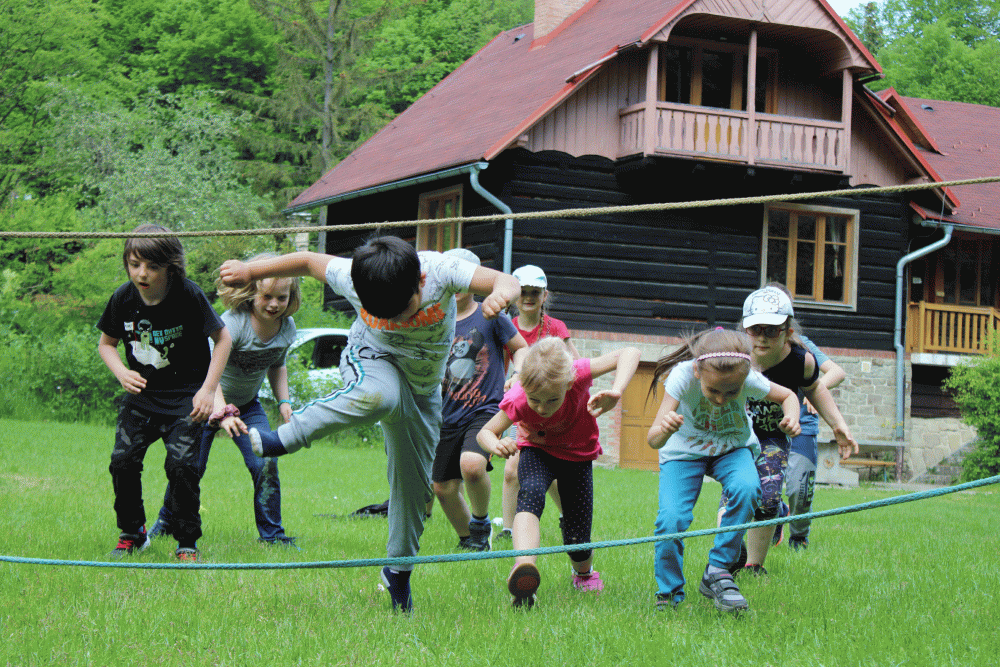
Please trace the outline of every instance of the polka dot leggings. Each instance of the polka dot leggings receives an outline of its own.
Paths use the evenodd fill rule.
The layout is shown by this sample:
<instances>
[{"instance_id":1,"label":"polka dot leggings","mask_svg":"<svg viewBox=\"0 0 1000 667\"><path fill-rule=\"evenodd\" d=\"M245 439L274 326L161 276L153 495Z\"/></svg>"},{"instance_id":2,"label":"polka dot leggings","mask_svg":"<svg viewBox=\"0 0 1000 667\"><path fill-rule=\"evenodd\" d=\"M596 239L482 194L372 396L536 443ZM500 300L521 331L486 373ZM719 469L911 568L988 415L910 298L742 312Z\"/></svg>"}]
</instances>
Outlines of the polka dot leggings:
<instances>
[{"instance_id":1,"label":"polka dot leggings","mask_svg":"<svg viewBox=\"0 0 1000 667\"><path fill-rule=\"evenodd\" d=\"M590 543L593 514L593 470L591 461L569 461L557 458L537 447L524 447L520 453L518 468L520 487L517 499L516 512L530 512L541 519L545 504L546 493L553 480L557 480L564 514L560 522L564 545ZM592 554L591 550L568 552L569 557L576 562L586 561Z\"/></svg>"}]
</instances>

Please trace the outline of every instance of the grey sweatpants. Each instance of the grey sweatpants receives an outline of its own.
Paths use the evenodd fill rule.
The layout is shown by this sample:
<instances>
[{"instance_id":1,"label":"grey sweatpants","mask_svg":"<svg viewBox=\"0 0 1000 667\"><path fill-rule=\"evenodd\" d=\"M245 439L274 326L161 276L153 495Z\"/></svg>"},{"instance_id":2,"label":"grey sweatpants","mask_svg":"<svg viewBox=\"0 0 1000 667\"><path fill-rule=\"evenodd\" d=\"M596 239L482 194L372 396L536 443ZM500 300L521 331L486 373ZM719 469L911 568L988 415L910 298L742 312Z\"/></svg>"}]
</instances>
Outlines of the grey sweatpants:
<instances>
[{"instance_id":1,"label":"grey sweatpants","mask_svg":"<svg viewBox=\"0 0 1000 667\"><path fill-rule=\"evenodd\" d=\"M812 506L816 468L816 464L807 457L796 452L790 452L785 477L786 492L791 516L810 513ZM810 519L796 520L789 523L791 537L802 539L808 538L811 523Z\"/></svg>"},{"instance_id":2,"label":"grey sweatpants","mask_svg":"<svg viewBox=\"0 0 1000 667\"><path fill-rule=\"evenodd\" d=\"M384 436L389 487L388 534L387 553L389 557L415 556L418 552L426 504L432 497L430 482L431 469L440 434L442 401L440 391L427 395L414 395L402 372L389 356L371 349L349 346L343 354L340 367L344 388L317 400L294 412L291 421L280 426L277 432L283 446L291 453L318 439L348 427L380 421ZM411 570L413 565L400 565L394 569Z\"/></svg>"}]
</instances>

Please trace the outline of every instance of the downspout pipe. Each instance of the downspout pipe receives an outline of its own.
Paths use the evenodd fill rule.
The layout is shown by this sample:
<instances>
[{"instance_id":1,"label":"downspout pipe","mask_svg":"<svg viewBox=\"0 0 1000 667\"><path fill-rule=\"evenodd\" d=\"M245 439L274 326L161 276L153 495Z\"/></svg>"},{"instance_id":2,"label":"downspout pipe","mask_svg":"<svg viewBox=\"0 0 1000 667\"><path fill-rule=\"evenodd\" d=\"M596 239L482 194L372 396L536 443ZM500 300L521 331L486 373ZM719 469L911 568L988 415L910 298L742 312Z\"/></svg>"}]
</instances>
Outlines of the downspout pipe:
<instances>
[{"instance_id":1,"label":"downspout pipe","mask_svg":"<svg viewBox=\"0 0 1000 667\"><path fill-rule=\"evenodd\" d=\"M480 162L475 164L469 174L470 184L473 190L505 214L512 214L513 210L497 197L485 189L479 182L479 173L489 166L489 162ZM503 261L503 273L511 274L513 228L513 219L508 217L505 221L504 232Z\"/></svg>"},{"instance_id":2,"label":"downspout pipe","mask_svg":"<svg viewBox=\"0 0 1000 667\"><path fill-rule=\"evenodd\" d=\"M904 256L898 261L896 269L896 305L894 335L894 345L896 356L896 419L895 436L897 440L904 440L905 406L905 352L902 338L903 324L903 312L906 295L904 284L905 267L908 263L925 256L949 244L952 237L954 225L944 225L944 237L929 245Z\"/></svg>"}]
</instances>

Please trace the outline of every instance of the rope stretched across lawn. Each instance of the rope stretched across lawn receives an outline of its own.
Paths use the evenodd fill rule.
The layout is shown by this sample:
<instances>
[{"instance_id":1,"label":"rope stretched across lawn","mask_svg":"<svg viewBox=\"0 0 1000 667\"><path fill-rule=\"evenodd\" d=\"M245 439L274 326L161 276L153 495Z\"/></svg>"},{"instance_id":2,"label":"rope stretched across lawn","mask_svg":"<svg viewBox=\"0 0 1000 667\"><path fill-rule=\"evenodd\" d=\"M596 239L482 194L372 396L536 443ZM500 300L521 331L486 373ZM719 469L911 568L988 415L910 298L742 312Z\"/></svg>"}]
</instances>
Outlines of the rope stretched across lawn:
<instances>
[{"instance_id":1,"label":"rope stretched across lawn","mask_svg":"<svg viewBox=\"0 0 1000 667\"><path fill-rule=\"evenodd\" d=\"M136 569L225 570L279 570L341 568L410 565L505 558L526 555L537 555L635 545L674 539L679 540L778 524L858 512L940 496L979 487L1000 483L1000 475L958 485L913 493L886 499L788 517L784 517L723 528L704 529L664 535L517 550L511 550L389 558L358 559L288 563L158 563L79 561L0 556L0 562L40 565Z\"/></svg>"}]
</instances>

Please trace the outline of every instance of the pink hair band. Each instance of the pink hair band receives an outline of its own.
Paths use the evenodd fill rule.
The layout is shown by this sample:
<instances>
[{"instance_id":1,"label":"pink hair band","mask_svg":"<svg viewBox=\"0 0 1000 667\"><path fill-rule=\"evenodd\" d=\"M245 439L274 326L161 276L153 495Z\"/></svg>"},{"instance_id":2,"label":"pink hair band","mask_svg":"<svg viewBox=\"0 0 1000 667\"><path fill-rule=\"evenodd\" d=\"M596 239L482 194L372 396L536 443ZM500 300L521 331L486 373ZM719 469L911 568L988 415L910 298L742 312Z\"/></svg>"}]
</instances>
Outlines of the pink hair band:
<instances>
[{"instance_id":1,"label":"pink hair band","mask_svg":"<svg viewBox=\"0 0 1000 667\"><path fill-rule=\"evenodd\" d=\"M696 361L700 361L711 358L728 357L743 359L747 361L751 361L751 358L749 354L737 352L714 352L712 353L708 353L697 357Z\"/></svg>"}]
</instances>

